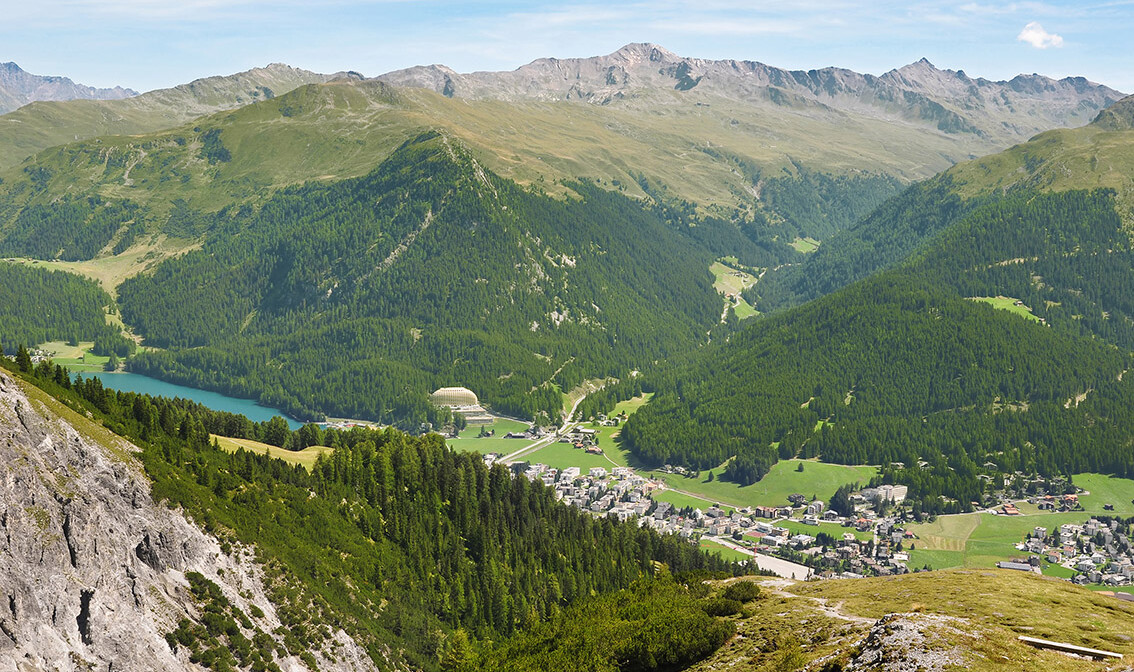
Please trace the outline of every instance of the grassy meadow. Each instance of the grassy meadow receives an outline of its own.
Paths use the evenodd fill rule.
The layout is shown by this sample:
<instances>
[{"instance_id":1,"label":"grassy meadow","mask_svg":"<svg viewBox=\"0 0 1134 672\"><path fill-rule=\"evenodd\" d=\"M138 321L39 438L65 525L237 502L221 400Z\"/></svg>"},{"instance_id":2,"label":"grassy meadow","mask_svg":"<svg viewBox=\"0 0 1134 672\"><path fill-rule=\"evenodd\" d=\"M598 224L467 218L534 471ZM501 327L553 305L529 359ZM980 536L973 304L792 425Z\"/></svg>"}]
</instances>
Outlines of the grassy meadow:
<instances>
[{"instance_id":1,"label":"grassy meadow","mask_svg":"<svg viewBox=\"0 0 1134 672\"><path fill-rule=\"evenodd\" d=\"M999 297L971 297L972 300L987 303L991 305L996 309L1005 310L1011 313L1039 322L1040 318L1034 315L1029 307L1025 305L1016 305L1017 299L1010 297L997 296Z\"/></svg>"},{"instance_id":2,"label":"grassy meadow","mask_svg":"<svg viewBox=\"0 0 1134 672\"><path fill-rule=\"evenodd\" d=\"M815 252L820 247L820 241L810 237L799 238L797 237L789 244L800 253L808 253Z\"/></svg>"},{"instance_id":3,"label":"grassy meadow","mask_svg":"<svg viewBox=\"0 0 1134 672\"><path fill-rule=\"evenodd\" d=\"M259 454L265 454L289 463L303 466L309 470L312 469L319 455L333 452L332 448L324 446L311 446L301 451L291 451L254 440L224 437L217 435L211 435L211 439L215 440L221 449L230 452L235 452L241 448Z\"/></svg>"},{"instance_id":4,"label":"grassy meadow","mask_svg":"<svg viewBox=\"0 0 1134 672\"><path fill-rule=\"evenodd\" d=\"M714 289L721 295L733 294L738 296L746 289L756 284L758 277L718 261L711 264L710 269L714 276ZM738 302L732 306L739 320L759 314L744 298L739 298Z\"/></svg>"},{"instance_id":5,"label":"grassy meadow","mask_svg":"<svg viewBox=\"0 0 1134 672\"><path fill-rule=\"evenodd\" d=\"M878 472L876 467L834 465L811 460L792 459L779 461L760 482L741 487L736 483L720 480L724 466L702 472L698 478L688 478L675 474L658 474L670 487L714 501L739 507L764 505L769 506L787 505L787 496L794 493L802 494L809 500L814 496L821 500L827 501L841 485L854 482L865 483ZM712 481L707 481L710 470L714 477ZM802 472L796 471L800 464L805 468Z\"/></svg>"},{"instance_id":6,"label":"grassy meadow","mask_svg":"<svg viewBox=\"0 0 1134 672\"><path fill-rule=\"evenodd\" d=\"M750 560L752 556L708 539L700 539L700 547L712 553L716 553L726 560L733 561Z\"/></svg>"},{"instance_id":7,"label":"grassy meadow","mask_svg":"<svg viewBox=\"0 0 1134 672\"><path fill-rule=\"evenodd\" d=\"M483 427L489 430L495 430L495 436L491 437L478 438L482 425L470 426L459 433L459 439L447 439L447 444L455 450L477 452L482 454L495 453L507 454L529 445L530 441L525 439L507 439L503 437L509 432L525 432L531 424L507 418L496 418L494 423Z\"/></svg>"},{"instance_id":8,"label":"grassy meadow","mask_svg":"<svg viewBox=\"0 0 1134 672\"><path fill-rule=\"evenodd\" d=\"M100 372L105 370L105 366L110 357L98 356L90 352L93 347L94 343L90 341L81 341L74 345L70 345L63 341L54 341L41 344L39 348L47 352L55 363L66 367L73 372Z\"/></svg>"},{"instance_id":9,"label":"grassy meadow","mask_svg":"<svg viewBox=\"0 0 1134 672\"><path fill-rule=\"evenodd\" d=\"M1015 548L1034 527L1041 526L1050 530L1063 524L1084 522L1095 514L1134 515L1134 480L1116 478L1100 474L1078 474L1073 477L1074 484L1090 492L1079 496L1084 511L1065 513L1042 512L1032 505L1020 504L1020 516L1008 516L979 513L940 516L935 521L910 526L918 538L914 541L909 564L912 568L927 565L935 569L951 567L992 567L998 561L1024 555ZM1054 576L1063 575L1059 567L1044 572ZM1103 510L1105 504L1114 504L1114 512Z\"/></svg>"}]
</instances>

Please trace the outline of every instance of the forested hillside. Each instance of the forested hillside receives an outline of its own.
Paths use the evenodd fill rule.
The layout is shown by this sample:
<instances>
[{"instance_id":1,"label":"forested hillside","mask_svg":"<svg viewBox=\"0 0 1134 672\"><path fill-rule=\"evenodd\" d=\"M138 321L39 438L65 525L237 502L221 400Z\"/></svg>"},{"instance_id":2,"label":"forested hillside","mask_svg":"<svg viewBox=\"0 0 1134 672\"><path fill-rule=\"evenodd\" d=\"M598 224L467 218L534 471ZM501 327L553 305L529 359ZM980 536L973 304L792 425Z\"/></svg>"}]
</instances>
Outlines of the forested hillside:
<instances>
[{"instance_id":1,"label":"forested hillside","mask_svg":"<svg viewBox=\"0 0 1134 672\"><path fill-rule=\"evenodd\" d=\"M674 462L705 468L735 457L725 475L745 483L757 481L777 459L799 455L848 464L903 464L906 468L884 469L885 478L907 483L928 510L942 510L941 493L960 501L946 508L966 509L982 490L977 474L1021 471L1053 475L1093 469L1127 476L1133 474L1134 385L1124 373L1131 366L1132 321L1128 288L1134 273L1129 239L1116 213L1113 191L1042 193L1023 191L972 208L925 249L893 268L805 305L758 321L721 343L693 356L688 363L655 377L657 394L626 426L623 433L631 449L652 463ZM996 309L974 299L1001 296L1018 302L1033 320ZM887 207L897 211L925 194L917 187ZM945 202L959 208L959 201L946 195Z\"/></svg>"},{"instance_id":2,"label":"forested hillside","mask_svg":"<svg viewBox=\"0 0 1134 672\"><path fill-rule=\"evenodd\" d=\"M491 175L447 136L429 134L406 144L371 175L355 180L285 189L262 206L210 215L192 212L182 220L191 229L210 232L203 247L122 284L118 293L123 317L152 345L170 350L140 355L129 364L134 371L256 398L301 417L333 415L410 423L437 420L425 397L442 385L466 385L499 410L527 417L542 411L555 419L562 405L560 393L587 378L617 376L703 343L709 330L720 321L721 306L708 271L714 247L736 249L750 263L777 259L781 247L761 248L730 222L706 221L691 229L669 210L650 211L628 198L580 182L572 185L580 199L554 200Z\"/></svg>"},{"instance_id":3,"label":"forested hillside","mask_svg":"<svg viewBox=\"0 0 1134 672\"><path fill-rule=\"evenodd\" d=\"M97 379L71 380L63 369L45 362L27 373L48 392L144 447L141 458L152 481L154 498L182 508L233 553L236 543L253 545L267 566L270 595L286 628L284 643L293 654L328 647L328 626L343 628L368 649L380 669L435 669L460 641L498 641L546 620L555 621L559 612L580 600L626 587L659 571L732 570L736 569L681 539L586 514L556 502L552 490L511 475L503 465L489 469L478 454L450 451L438 435L415 438L394 430L329 431L321 437L335 451L308 470L244 451L229 454L210 444L209 433L254 428L247 420L186 402L104 390ZM185 619L168 638L172 646L187 647L214 669L248 668L246 642L224 626L225 611L198 625ZM714 636L688 656L703 657L723 641ZM671 603L656 601L661 618ZM688 604L672 603L675 615ZM701 613L701 626L713 623ZM200 585L203 600L210 591Z\"/></svg>"},{"instance_id":4,"label":"forested hillside","mask_svg":"<svg viewBox=\"0 0 1134 672\"><path fill-rule=\"evenodd\" d=\"M826 242L823 247L805 261L768 273L758 287L751 289L747 298L764 313L796 305L839 289L874 272L898 264L917 249L929 244L942 232L986 204L999 202L1005 195L1043 193L1106 189L1114 196L1113 208L1127 230L1134 225L1134 129L1128 119L1134 118L1134 97L1127 97L1101 112L1093 123L1081 128L1049 131L1001 153L963 163L923 183L913 186ZM989 262L1005 261L1026 255L1010 255ZM1035 262L1029 257L1017 261L1026 266ZM1080 267L1087 254L1071 261ZM979 225L986 214L980 214L972 222ZM1106 263L1104 256L1095 263Z\"/></svg>"},{"instance_id":5,"label":"forested hillside","mask_svg":"<svg viewBox=\"0 0 1134 672\"><path fill-rule=\"evenodd\" d=\"M20 344L33 345L49 341L93 341L110 347L128 345L119 327L107 323L107 309L112 303L111 297L91 282L68 273L12 264L0 263L0 351L13 354Z\"/></svg>"}]
</instances>

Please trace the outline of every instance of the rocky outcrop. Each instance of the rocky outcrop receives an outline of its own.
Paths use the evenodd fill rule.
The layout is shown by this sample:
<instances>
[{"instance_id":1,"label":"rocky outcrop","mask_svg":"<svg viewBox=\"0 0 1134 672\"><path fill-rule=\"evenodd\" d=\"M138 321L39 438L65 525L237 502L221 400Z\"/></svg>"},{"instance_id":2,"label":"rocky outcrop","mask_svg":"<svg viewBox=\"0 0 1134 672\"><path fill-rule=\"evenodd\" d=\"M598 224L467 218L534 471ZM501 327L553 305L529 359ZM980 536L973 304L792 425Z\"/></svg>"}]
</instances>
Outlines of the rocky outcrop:
<instances>
[{"instance_id":1,"label":"rocky outcrop","mask_svg":"<svg viewBox=\"0 0 1134 672\"><path fill-rule=\"evenodd\" d=\"M506 100L581 101L598 104L658 105L676 92L702 100L717 97L770 107L811 107L818 111L840 112L925 125L945 134L969 134L1005 142L1020 142L1041 131L1056 127L1084 126L1102 109L1121 98L1122 93L1076 76L1057 80L1040 75L1020 75L1007 82L968 77L963 71L941 70L925 59L878 76L832 67L803 71L790 71L751 61L684 58L654 44L630 44L611 54L589 58L542 58L510 72L479 72L460 74L442 65L420 66L381 75L379 79L395 85L428 88L451 97ZM670 96L653 98L650 93Z\"/></svg>"},{"instance_id":2,"label":"rocky outcrop","mask_svg":"<svg viewBox=\"0 0 1134 672\"><path fill-rule=\"evenodd\" d=\"M847 672L864 672L870 670L886 670L890 672L939 672L967 668L966 651L972 650L971 646L964 646L964 641L979 637L965 619L941 615L917 613L898 613L885 616L873 626L859 648L859 654L852 659L846 668Z\"/></svg>"},{"instance_id":3,"label":"rocky outcrop","mask_svg":"<svg viewBox=\"0 0 1134 672\"><path fill-rule=\"evenodd\" d=\"M1096 126L1109 131L1125 131L1134 130L1134 96L1128 96L1100 113L1093 122Z\"/></svg>"},{"instance_id":4,"label":"rocky outcrop","mask_svg":"<svg viewBox=\"0 0 1134 672\"><path fill-rule=\"evenodd\" d=\"M126 98L137 95L135 91L121 87L105 88L97 88L78 84L66 77L34 75L25 71L14 62L0 63L0 115L32 102L39 101L63 101L79 99L92 100L112 100Z\"/></svg>"},{"instance_id":5,"label":"rocky outcrop","mask_svg":"<svg viewBox=\"0 0 1134 672\"><path fill-rule=\"evenodd\" d=\"M138 449L33 389L27 389L4 372L0 374L0 672L85 669L106 671L199 669L183 649L175 653L165 639L183 617L195 621L200 615L188 589L187 572L198 572L219 586L228 600L246 613L256 614L254 627L270 634L281 624L266 595L262 569L254 560L251 549L237 548L226 555L217 539L203 532L179 513L152 501L149 483L133 452ZM313 651L320 669L369 670L375 667L364 651L341 630L333 634L334 661ZM276 660L283 670L304 670L308 667L296 656Z\"/></svg>"}]
</instances>

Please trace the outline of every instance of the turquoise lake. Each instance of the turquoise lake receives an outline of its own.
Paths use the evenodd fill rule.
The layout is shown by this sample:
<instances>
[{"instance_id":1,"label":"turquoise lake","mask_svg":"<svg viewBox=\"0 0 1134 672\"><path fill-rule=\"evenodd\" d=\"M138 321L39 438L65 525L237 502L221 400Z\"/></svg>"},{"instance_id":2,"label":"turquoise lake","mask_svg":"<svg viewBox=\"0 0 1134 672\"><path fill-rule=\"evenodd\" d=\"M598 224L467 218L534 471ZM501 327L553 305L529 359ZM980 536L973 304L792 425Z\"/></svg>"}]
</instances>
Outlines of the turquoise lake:
<instances>
[{"instance_id":1,"label":"turquoise lake","mask_svg":"<svg viewBox=\"0 0 1134 672\"><path fill-rule=\"evenodd\" d=\"M283 416L292 429L297 429L303 425L276 409L263 406L252 400L236 398L213 392L171 383L134 373L118 373L82 372L84 378L96 377L101 380L104 387L121 391L127 391L171 398L178 397L194 401L214 410L241 414L256 422L266 421L275 416Z\"/></svg>"}]
</instances>

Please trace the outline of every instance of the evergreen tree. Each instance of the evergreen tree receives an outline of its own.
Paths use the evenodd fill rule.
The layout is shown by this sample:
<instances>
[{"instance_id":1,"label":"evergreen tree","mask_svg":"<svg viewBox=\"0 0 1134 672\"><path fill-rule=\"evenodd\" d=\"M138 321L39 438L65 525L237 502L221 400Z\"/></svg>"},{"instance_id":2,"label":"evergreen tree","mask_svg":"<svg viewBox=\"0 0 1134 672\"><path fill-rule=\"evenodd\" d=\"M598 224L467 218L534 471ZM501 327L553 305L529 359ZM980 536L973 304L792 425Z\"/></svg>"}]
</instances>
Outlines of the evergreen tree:
<instances>
[{"instance_id":1,"label":"evergreen tree","mask_svg":"<svg viewBox=\"0 0 1134 672\"><path fill-rule=\"evenodd\" d=\"M23 344L19 344L16 356L16 363L20 371L24 373L30 373L32 370L32 361L27 349Z\"/></svg>"}]
</instances>

